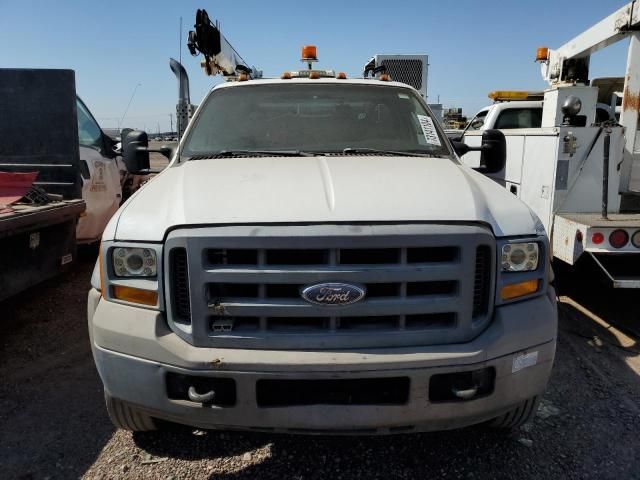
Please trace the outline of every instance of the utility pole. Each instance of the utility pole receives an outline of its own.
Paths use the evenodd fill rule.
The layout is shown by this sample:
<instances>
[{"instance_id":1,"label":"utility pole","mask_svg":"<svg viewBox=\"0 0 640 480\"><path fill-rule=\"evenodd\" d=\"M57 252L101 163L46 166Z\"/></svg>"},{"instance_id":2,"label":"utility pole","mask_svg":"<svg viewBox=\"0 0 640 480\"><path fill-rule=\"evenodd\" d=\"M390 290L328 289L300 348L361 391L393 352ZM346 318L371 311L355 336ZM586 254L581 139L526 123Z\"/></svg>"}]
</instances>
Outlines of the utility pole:
<instances>
[{"instance_id":1,"label":"utility pole","mask_svg":"<svg viewBox=\"0 0 640 480\"><path fill-rule=\"evenodd\" d=\"M173 133L173 114L171 113L169 113L170 121L170 133Z\"/></svg>"}]
</instances>

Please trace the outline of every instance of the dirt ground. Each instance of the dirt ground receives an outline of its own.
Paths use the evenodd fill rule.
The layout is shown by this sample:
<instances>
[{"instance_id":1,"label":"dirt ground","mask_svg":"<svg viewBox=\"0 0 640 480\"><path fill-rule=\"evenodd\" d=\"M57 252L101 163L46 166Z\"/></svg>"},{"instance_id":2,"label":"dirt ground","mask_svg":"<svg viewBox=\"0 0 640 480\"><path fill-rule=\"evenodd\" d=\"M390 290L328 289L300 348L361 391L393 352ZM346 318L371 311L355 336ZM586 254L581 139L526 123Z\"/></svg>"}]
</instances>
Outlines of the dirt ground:
<instances>
[{"instance_id":1,"label":"dirt ground","mask_svg":"<svg viewBox=\"0 0 640 480\"><path fill-rule=\"evenodd\" d=\"M0 304L0 479L132 478L171 479L229 478L318 479L460 478L465 479L498 478L582 478L617 479L640 478L640 345L636 338L609 324L615 322L626 327L640 325L639 294L577 284L561 304L558 350L552 379L534 424L506 435L477 427L447 432L387 437L308 437L204 431L182 428L163 433L135 434L114 430L107 417L99 378L92 361L86 326L86 294L96 251L84 250L73 271Z\"/></svg>"}]
</instances>

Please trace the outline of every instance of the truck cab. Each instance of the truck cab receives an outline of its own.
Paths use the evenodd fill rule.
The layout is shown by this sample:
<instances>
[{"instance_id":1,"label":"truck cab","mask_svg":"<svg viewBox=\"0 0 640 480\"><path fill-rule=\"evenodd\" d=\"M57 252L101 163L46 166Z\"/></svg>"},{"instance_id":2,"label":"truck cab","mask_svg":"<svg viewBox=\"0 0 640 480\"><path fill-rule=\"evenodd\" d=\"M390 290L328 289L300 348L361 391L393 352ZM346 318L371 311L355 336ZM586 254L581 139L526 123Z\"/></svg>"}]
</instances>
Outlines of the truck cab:
<instances>
[{"instance_id":1,"label":"truck cab","mask_svg":"<svg viewBox=\"0 0 640 480\"><path fill-rule=\"evenodd\" d=\"M79 243L92 243L99 240L103 231L111 217L118 209L122 201L122 183L126 173L126 169L121 159L116 157L116 142L104 133L90 111L78 96L76 101L80 160L80 170L82 181L82 197L85 201L86 208L77 225L76 234Z\"/></svg>"},{"instance_id":2,"label":"truck cab","mask_svg":"<svg viewBox=\"0 0 640 480\"><path fill-rule=\"evenodd\" d=\"M525 100L523 101L510 101L497 103L483 108L474 116L465 129L464 133L494 129L503 129L540 128L542 119L542 100Z\"/></svg>"},{"instance_id":3,"label":"truck cab","mask_svg":"<svg viewBox=\"0 0 640 480\"><path fill-rule=\"evenodd\" d=\"M383 434L455 428L488 421L499 427L513 427L531 419L550 375L555 350L557 314L549 264L549 247L543 226L526 205L482 174L500 168L504 161L504 138L485 131L481 166L475 170L462 164L453 148L419 92L405 84L379 79L347 79L344 74L311 70L299 76L287 71L280 79L254 79L243 73L238 79L215 86L198 107L169 166L134 194L113 217L104 233L88 299L89 329L95 362L104 385L107 408L115 426L132 430L158 429L160 419L207 428L313 433ZM144 133L129 133L123 154L129 167L148 163Z\"/></svg>"}]
</instances>

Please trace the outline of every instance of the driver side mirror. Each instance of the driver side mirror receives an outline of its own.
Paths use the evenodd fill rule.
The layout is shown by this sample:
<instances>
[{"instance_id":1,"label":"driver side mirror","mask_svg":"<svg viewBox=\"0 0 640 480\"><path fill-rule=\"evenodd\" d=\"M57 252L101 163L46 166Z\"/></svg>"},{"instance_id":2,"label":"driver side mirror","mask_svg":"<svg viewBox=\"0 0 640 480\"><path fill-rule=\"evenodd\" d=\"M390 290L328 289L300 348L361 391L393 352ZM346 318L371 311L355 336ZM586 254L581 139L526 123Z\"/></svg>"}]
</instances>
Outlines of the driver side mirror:
<instances>
[{"instance_id":1,"label":"driver side mirror","mask_svg":"<svg viewBox=\"0 0 640 480\"><path fill-rule=\"evenodd\" d=\"M458 140L452 140L452 145L458 156L462 156L470 151L480 151L480 166L473 168L483 174L490 174L497 173L504 169L506 162L506 142L504 134L499 130L485 130L482 135L482 142L480 147L472 147Z\"/></svg>"},{"instance_id":2,"label":"driver side mirror","mask_svg":"<svg viewBox=\"0 0 640 480\"><path fill-rule=\"evenodd\" d=\"M132 174L144 173L148 173L150 166L148 144L148 138L146 132L134 130L123 135L122 140L122 156L128 172Z\"/></svg>"}]
</instances>

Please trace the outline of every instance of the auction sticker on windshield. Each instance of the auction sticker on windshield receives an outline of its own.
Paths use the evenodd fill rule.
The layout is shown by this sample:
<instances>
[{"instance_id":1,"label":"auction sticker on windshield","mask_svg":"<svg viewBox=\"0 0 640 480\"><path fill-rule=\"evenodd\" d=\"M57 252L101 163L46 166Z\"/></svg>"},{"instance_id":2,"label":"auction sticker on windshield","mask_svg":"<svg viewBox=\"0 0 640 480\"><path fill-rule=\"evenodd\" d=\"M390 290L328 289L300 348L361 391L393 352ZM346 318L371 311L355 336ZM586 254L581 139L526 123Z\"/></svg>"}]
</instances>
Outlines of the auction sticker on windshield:
<instances>
[{"instance_id":1,"label":"auction sticker on windshield","mask_svg":"<svg viewBox=\"0 0 640 480\"><path fill-rule=\"evenodd\" d=\"M429 116L416 114L417 117L423 132L426 142L431 145L441 146L441 143L436 131L433 121Z\"/></svg>"}]
</instances>

